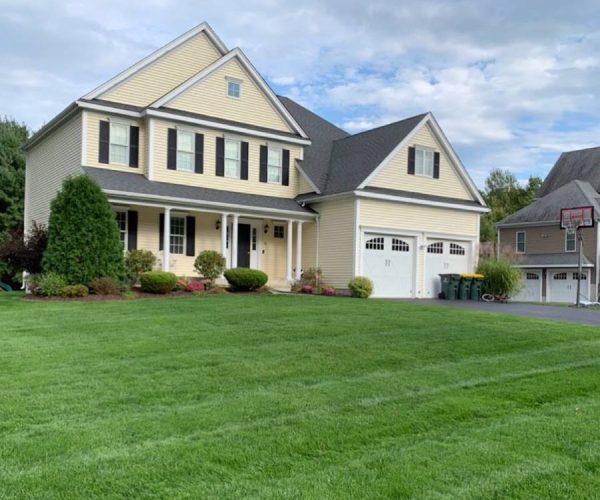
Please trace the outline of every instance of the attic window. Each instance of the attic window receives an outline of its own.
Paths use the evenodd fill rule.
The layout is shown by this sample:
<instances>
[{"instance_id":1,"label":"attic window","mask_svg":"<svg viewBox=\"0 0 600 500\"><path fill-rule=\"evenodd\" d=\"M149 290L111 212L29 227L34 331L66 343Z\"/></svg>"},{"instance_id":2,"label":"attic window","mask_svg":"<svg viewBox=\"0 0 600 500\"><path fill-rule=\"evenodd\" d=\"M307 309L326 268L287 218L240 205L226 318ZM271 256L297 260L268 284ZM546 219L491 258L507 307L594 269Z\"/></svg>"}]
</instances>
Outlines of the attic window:
<instances>
[{"instance_id":1,"label":"attic window","mask_svg":"<svg viewBox=\"0 0 600 500\"><path fill-rule=\"evenodd\" d=\"M236 80L228 79L227 82L227 92L229 97L238 98L240 98L240 90L241 82Z\"/></svg>"}]
</instances>

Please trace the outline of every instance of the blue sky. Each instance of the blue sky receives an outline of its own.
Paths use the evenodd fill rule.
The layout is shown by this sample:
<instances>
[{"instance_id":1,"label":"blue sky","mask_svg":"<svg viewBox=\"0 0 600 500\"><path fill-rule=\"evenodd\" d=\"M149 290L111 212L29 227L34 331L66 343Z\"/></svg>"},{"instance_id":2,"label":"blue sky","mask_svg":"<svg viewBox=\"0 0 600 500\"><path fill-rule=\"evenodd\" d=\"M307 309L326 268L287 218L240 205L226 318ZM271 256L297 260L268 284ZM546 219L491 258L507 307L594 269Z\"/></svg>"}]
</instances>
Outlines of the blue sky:
<instances>
[{"instance_id":1,"label":"blue sky","mask_svg":"<svg viewBox=\"0 0 600 500\"><path fill-rule=\"evenodd\" d=\"M229 48L240 46L277 92L292 97L350 132L354 132L432 110L471 174L480 187L491 168L508 168L523 182L531 175L544 176L562 151L600 145L600 100L598 91L600 79L600 2L511 1L377 0L361 1L335 0L308 0L289 2L263 0L206 2L198 0L61 1L27 0L0 0L0 53L3 63L0 73L0 112L36 129L71 102L168 41L204 20L210 23Z\"/></svg>"}]
</instances>

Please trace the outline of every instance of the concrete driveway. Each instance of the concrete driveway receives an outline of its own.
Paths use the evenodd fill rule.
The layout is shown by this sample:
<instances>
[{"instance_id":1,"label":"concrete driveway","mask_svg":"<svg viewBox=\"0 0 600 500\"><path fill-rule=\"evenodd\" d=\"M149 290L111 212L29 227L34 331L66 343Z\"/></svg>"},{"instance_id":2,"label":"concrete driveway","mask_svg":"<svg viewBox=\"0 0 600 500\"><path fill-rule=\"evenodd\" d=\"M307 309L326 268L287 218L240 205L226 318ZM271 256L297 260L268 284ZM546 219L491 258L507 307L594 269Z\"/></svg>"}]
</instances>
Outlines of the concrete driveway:
<instances>
[{"instance_id":1,"label":"concrete driveway","mask_svg":"<svg viewBox=\"0 0 600 500\"><path fill-rule=\"evenodd\" d=\"M505 304L493 302L489 303L485 302L465 301L429 300L418 300L413 303L432 304L448 307L479 310L497 313L503 313L538 318L553 320L559 320L591 325L600 326L600 310L595 310L582 308L578 309L573 307L559 306L550 306L533 304L517 303L509 303Z\"/></svg>"}]
</instances>

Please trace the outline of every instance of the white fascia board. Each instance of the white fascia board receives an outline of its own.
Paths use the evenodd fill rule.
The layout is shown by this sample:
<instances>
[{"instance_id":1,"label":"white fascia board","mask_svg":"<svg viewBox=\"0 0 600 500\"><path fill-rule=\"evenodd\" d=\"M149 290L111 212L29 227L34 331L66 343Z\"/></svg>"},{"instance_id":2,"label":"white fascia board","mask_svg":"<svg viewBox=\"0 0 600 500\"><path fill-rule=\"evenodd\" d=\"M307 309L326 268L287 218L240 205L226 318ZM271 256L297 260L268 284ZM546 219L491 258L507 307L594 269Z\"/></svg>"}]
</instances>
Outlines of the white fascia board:
<instances>
[{"instance_id":1,"label":"white fascia board","mask_svg":"<svg viewBox=\"0 0 600 500\"><path fill-rule=\"evenodd\" d=\"M315 219L318 214L305 214L289 210L275 209L260 207L252 207L244 205L214 202L174 197L158 195L152 195L123 191L102 189L107 195L121 197L121 202L128 199L135 200L139 200L156 201L174 204L203 207L214 207L218 211L227 211L244 210L250 212L256 212L268 214L278 214L292 216L296 219L301 220L308 220Z\"/></svg>"},{"instance_id":2,"label":"white fascia board","mask_svg":"<svg viewBox=\"0 0 600 500\"><path fill-rule=\"evenodd\" d=\"M78 110L78 106L76 102L73 102L46 124L39 129L22 147L25 152L40 140L64 122L72 117Z\"/></svg>"},{"instance_id":3,"label":"white fascia board","mask_svg":"<svg viewBox=\"0 0 600 500\"><path fill-rule=\"evenodd\" d=\"M298 160L296 160L295 163L296 168L307 182L313 189L317 194L320 194L321 192L318 188L302 168L300 165Z\"/></svg>"},{"instance_id":4,"label":"white fascia board","mask_svg":"<svg viewBox=\"0 0 600 500\"><path fill-rule=\"evenodd\" d=\"M204 119L200 119L154 109L147 109L144 113L144 115L156 117L179 122L189 123L201 126L243 134L258 137L277 140L283 142L304 145L311 145L311 140L279 135L275 133L265 132L250 128L233 125L224 124L219 122Z\"/></svg>"},{"instance_id":5,"label":"white fascia board","mask_svg":"<svg viewBox=\"0 0 600 500\"><path fill-rule=\"evenodd\" d=\"M178 47L199 33L204 32L207 36L215 45L223 56L227 52L227 48L208 24L204 22L188 31L152 53L120 73L113 78L96 88L84 96L85 99L93 99L106 92L112 88L128 79L161 57L171 51Z\"/></svg>"},{"instance_id":6,"label":"white fascia board","mask_svg":"<svg viewBox=\"0 0 600 500\"><path fill-rule=\"evenodd\" d=\"M399 202L410 204L422 205L426 206L452 209L480 213L486 213L490 211L490 209L486 207L474 207L446 202L442 202L427 200L391 195L358 191L354 191L354 193L357 197Z\"/></svg>"},{"instance_id":7,"label":"white fascia board","mask_svg":"<svg viewBox=\"0 0 600 500\"><path fill-rule=\"evenodd\" d=\"M473 234L460 234L436 232L429 231L425 232L412 229L391 228L384 226L361 226L361 230L365 233L376 234L397 235L415 237L423 237L424 241L435 239L436 240L443 240L458 241L468 243L478 240L478 236L474 236Z\"/></svg>"},{"instance_id":8,"label":"white fascia board","mask_svg":"<svg viewBox=\"0 0 600 500\"><path fill-rule=\"evenodd\" d=\"M217 70L235 57L248 72L270 101L293 129L304 138L308 140L308 136L280 101L240 48L235 48L221 58L202 70L192 77L168 93L151 104L151 108L158 108L164 106L176 98L182 95L196 84Z\"/></svg>"},{"instance_id":9,"label":"white fascia board","mask_svg":"<svg viewBox=\"0 0 600 500\"><path fill-rule=\"evenodd\" d=\"M99 104L84 102L86 101L76 101L77 106L84 109L109 113L124 116L139 118L143 116L143 112L128 110L117 107L108 106Z\"/></svg>"},{"instance_id":10,"label":"white fascia board","mask_svg":"<svg viewBox=\"0 0 600 500\"><path fill-rule=\"evenodd\" d=\"M301 201L301 203L311 204L312 203L318 203L335 199L340 199L344 198L353 197L354 193L351 191L347 191L345 192L328 195L321 196L317 195L306 198Z\"/></svg>"}]
</instances>

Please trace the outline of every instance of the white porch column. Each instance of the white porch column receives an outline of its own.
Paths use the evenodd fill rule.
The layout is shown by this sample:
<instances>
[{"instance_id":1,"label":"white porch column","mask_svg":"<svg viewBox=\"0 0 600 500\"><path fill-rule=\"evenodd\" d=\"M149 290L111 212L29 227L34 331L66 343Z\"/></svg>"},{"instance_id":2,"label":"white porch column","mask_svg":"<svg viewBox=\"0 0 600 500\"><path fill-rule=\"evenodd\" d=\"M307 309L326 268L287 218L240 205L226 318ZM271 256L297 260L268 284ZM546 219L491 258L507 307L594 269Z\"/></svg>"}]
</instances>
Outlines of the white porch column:
<instances>
[{"instance_id":1,"label":"white porch column","mask_svg":"<svg viewBox=\"0 0 600 500\"><path fill-rule=\"evenodd\" d=\"M292 252L293 222L292 220L288 220L287 229L287 245L286 276L287 281L290 282L292 281Z\"/></svg>"},{"instance_id":2,"label":"white porch column","mask_svg":"<svg viewBox=\"0 0 600 500\"><path fill-rule=\"evenodd\" d=\"M301 277L302 259L302 228L303 222L298 220L297 224L296 245L296 264L295 279L299 281Z\"/></svg>"},{"instance_id":3,"label":"white porch column","mask_svg":"<svg viewBox=\"0 0 600 500\"><path fill-rule=\"evenodd\" d=\"M239 216L236 214L232 214L232 240L231 247L232 251L231 256L231 268L238 268L238 226Z\"/></svg>"},{"instance_id":4,"label":"white porch column","mask_svg":"<svg viewBox=\"0 0 600 500\"><path fill-rule=\"evenodd\" d=\"M164 222L163 245L163 271L168 272L170 269L170 225L171 221L170 219L171 207L165 207L164 212Z\"/></svg>"},{"instance_id":5,"label":"white porch column","mask_svg":"<svg viewBox=\"0 0 600 500\"><path fill-rule=\"evenodd\" d=\"M221 216L221 254L226 260L226 268L227 266L227 220L228 216L226 213L222 213Z\"/></svg>"}]
</instances>

